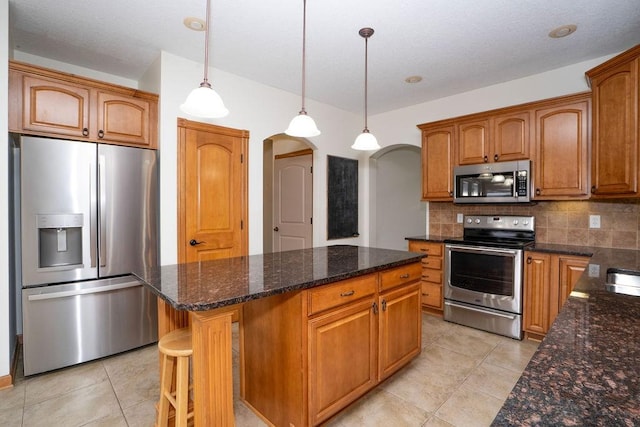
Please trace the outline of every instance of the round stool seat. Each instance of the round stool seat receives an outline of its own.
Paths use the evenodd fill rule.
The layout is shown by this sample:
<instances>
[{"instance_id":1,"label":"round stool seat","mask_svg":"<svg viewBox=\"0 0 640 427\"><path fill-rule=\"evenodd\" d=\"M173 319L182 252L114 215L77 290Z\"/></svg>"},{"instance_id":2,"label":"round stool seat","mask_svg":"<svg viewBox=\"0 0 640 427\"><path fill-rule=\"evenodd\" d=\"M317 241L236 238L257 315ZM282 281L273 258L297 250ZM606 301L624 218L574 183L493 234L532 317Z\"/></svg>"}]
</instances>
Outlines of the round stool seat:
<instances>
[{"instance_id":1,"label":"round stool seat","mask_svg":"<svg viewBox=\"0 0 640 427\"><path fill-rule=\"evenodd\" d=\"M160 352L172 357L187 357L193 354L191 330L188 328L181 328L170 332L165 335L159 340L158 345Z\"/></svg>"}]
</instances>

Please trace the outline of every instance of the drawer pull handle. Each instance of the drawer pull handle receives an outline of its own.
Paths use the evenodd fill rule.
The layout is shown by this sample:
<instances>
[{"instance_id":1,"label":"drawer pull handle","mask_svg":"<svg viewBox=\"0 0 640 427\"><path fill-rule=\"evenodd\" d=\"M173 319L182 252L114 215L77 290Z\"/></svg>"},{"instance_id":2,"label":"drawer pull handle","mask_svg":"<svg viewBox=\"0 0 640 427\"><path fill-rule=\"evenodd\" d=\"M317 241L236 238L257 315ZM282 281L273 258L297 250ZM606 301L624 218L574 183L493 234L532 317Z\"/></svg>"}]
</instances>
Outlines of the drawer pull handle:
<instances>
[{"instance_id":1,"label":"drawer pull handle","mask_svg":"<svg viewBox=\"0 0 640 427\"><path fill-rule=\"evenodd\" d=\"M410 277L411 276L407 273L405 274L400 275L401 280L402 279L406 279Z\"/></svg>"},{"instance_id":2,"label":"drawer pull handle","mask_svg":"<svg viewBox=\"0 0 640 427\"><path fill-rule=\"evenodd\" d=\"M353 290L346 292L340 294L341 297L346 297L353 296L355 293L355 291Z\"/></svg>"},{"instance_id":3,"label":"drawer pull handle","mask_svg":"<svg viewBox=\"0 0 640 427\"><path fill-rule=\"evenodd\" d=\"M424 248L419 249L423 252L429 252L429 250Z\"/></svg>"},{"instance_id":4,"label":"drawer pull handle","mask_svg":"<svg viewBox=\"0 0 640 427\"><path fill-rule=\"evenodd\" d=\"M427 293L422 293L423 296L429 296L429 294Z\"/></svg>"}]
</instances>

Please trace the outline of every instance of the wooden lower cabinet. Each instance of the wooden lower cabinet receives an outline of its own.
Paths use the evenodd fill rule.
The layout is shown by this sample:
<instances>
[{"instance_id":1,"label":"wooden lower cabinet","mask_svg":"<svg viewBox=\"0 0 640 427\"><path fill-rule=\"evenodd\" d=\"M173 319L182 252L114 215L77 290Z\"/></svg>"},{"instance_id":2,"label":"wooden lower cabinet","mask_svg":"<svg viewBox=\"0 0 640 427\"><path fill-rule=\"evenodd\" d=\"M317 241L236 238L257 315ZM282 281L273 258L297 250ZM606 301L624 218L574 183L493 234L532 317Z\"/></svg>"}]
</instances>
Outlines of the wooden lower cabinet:
<instances>
[{"instance_id":1,"label":"wooden lower cabinet","mask_svg":"<svg viewBox=\"0 0 640 427\"><path fill-rule=\"evenodd\" d=\"M303 291L274 296L245 303L243 307L243 332L241 336L241 398L261 417L270 424L278 426L315 426L324 422L405 365L421 352L420 263L415 263Z\"/></svg>"},{"instance_id":2,"label":"wooden lower cabinet","mask_svg":"<svg viewBox=\"0 0 640 427\"><path fill-rule=\"evenodd\" d=\"M443 266L443 262L444 244L435 242L427 242L419 240L410 240L408 246L408 250L412 252L418 252L428 254L422 261L421 290L421 302L424 310L433 314L442 315L443 309L443 279L444 275Z\"/></svg>"},{"instance_id":3,"label":"wooden lower cabinet","mask_svg":"<svg viewBox=\"0 0 640 427\"><path fill-rule=\"evenodd\" d=\"M525 255L526 262L524 270L523 319L523 328L527 337L537 339L541 339L546 334L572 290L589 263L588 257L555 254L527 251Z\"/></svg>"}]
</instances>

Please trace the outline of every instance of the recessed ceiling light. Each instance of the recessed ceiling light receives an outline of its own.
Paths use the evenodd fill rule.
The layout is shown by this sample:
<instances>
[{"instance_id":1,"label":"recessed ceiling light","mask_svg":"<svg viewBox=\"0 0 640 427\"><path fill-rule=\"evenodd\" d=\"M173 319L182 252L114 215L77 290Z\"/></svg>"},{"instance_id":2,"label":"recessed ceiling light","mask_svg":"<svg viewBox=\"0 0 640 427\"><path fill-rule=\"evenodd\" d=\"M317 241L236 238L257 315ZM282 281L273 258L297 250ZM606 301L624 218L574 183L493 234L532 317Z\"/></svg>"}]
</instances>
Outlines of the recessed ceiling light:
<instances>
[{"instance_id":1,"label":"recessed ceiling light","mask_svg":"<svg viewBox=\"0 0 640 427\"><path fill-rule=\"evenodd\" d=\"M206 26L206 25L205 21L199 18L193 17L188 17L183 20L184 25L188 28L195 31L204 31Z\"/></svg>"},{"instance_id":2,"label":"recessed ceiling light","mask_svg":"<svg viewBox=\"0 0 640 427\"><path fill-rule=\"evenodd\" d=\"M577 26L572 24L570 25L564 25L556 28L549 32L548 36L552 38L560 38L565 37L575 32L577 28Z\"/></svg>"},{"instance_id":3,"label":"recessed ceiling light","mask_svg":"<svg viewBox=\"0 0 640 427\"><path fill-rule=\"evenodd\" d=\"M423 80L421 76L413 75L415 76L410 76L406 78L405 77L405 82L411 84L417 83Z\"/></svg>"}]
</instances>

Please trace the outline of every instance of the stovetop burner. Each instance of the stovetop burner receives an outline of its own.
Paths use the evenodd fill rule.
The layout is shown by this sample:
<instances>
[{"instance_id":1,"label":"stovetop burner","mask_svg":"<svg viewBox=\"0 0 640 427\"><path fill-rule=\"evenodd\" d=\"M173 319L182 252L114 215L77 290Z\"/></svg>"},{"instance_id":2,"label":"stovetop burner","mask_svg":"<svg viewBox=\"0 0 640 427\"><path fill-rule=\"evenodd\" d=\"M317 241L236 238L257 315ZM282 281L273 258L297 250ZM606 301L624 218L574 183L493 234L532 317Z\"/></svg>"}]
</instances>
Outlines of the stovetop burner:
<instances>
[{"instance_id":1,"label":"stovetop burner","mask_svg":"<svg viewBox=\"0 0 640 427\"><path fill-rule=\"evenodd\" d=\"M470 215L464 217L464 230L462 239L451 239L445 240L445 243L450 243L479 246L485 246L520 249L533 245L535 241L535 220L533 216L510 216L488 215Z\"/></svg>"}]
</instances>

